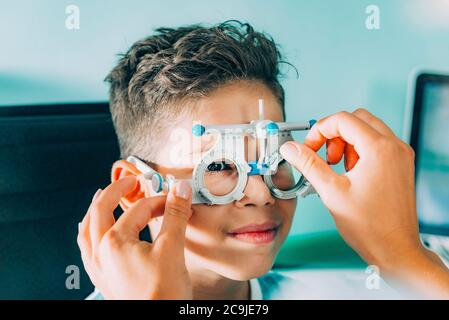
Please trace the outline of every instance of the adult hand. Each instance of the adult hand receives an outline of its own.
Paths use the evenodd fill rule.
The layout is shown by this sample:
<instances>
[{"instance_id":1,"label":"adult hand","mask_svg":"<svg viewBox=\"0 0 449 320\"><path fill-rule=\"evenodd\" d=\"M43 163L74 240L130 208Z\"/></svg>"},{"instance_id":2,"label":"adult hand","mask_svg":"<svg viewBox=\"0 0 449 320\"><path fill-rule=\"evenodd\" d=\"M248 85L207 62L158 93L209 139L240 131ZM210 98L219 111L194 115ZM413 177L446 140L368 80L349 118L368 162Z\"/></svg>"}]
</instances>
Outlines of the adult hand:
<instances>
[{"instance_id":1,"label":"adult hand","mask_svg":"<svg viewBox=\"0 0 449 320\"><path fill-rule=\"evenodd\" d=\"M188 183L182 182L170 191L168 195L141 199L123 213L116 222L112 213L122 197L135 189L137 183L135 176L129 176L114 182L105 189L95 196L84 218L79 227L78 242L85 268L91 280L95 286L103 295L105 299L192 299L192 287L185 263L184 256L185 230L189 219L192 213L191 204L191 189ZM148 223L151 218L164 215L162 227L158 237L151 243L139 240L139 233Z\"/></svg>"},{"instance_id":2,"label":"adult hand","mask_svg":"<svg viewBox=\"0 0 449 320\"><path fill-rule=\"evenodd\" d=\"M369 264L377 265L386 275L408 282L419 274L424 278L422 284L414 281L413 285L420 290L431 284L441 292L449 296L449 273L437 256L425 248L420 241L418 227L414 183L414 153L411 147L396 137L392 130L380 120L364 109L359 109L352 113L342 112L327 117L317 122L311 129L305 139L304 145L298 142L288 142L281 147L280 151L284 158L305 176L313 186L332 215L340 233L347 243ZM339 163L344 155L346 174L336 174L329 165ZM315 153L326 143L327 147L327 163ZM441 286L441 281L441 276L446 277L447 282Z\"/></svg>"}]
</instances>

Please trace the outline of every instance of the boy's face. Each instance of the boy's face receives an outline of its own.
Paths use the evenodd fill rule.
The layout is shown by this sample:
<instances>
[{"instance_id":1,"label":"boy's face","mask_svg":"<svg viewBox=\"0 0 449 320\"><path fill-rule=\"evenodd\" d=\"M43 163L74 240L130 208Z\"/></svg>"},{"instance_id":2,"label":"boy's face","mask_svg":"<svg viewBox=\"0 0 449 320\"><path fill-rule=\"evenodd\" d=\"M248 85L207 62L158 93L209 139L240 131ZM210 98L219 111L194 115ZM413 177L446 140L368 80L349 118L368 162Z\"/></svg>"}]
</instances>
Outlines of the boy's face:
<instances>
[{"instance_id":1,"label":"boy's face","mask_svg":"<svg viewBox=\"0 0 449 320\"><path fill-rule=\"evenodd\" d=\"M206 269L235 280L245 280L261 276L271 268L278 250L288 234L296 206L296 200L283 200L273 197L260 175L249 176L243 199L224 205L207 206L203 204L193 205L193 213L186 231L186 262L188 267ZM192 121L201 121L203 125L220 124L236 124L247 123L258 118L258 100L262 98L265 104L265 118L278 122L284 121L281 107L272 92L263 84L253 81L238 81L218 88L206 97L195 102L195 114L181 117L170 130L182 129L191 134ZM193 159L181 165L174 165L170 158L173 153L173 148L177 148L177 155L186 159L192 158L193 147L191 143L187 143L179 150L179 142L168 139L158 154L156 170L163 174L169 173L180 179L190 179L195 165ZM157 236L163 218L150 221L150 229L153 237ZM243 230L241 228L259 226L258 232L251 232L251 229ZM193 141L191 136L183 141Z\"/></svg>"}]
</instances>

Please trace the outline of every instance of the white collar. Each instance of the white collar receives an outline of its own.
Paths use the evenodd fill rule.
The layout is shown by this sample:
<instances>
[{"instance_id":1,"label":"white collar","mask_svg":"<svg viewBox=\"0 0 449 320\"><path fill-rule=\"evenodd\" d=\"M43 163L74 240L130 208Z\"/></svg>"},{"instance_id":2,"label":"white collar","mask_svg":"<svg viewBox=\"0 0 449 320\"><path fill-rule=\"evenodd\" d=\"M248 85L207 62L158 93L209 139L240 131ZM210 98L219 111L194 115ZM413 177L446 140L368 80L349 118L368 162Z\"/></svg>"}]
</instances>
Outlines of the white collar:
<instances>
[{"instance_id":1,"label":"white collar","mask_svg":"<svg viewBox=\"0 0 449 320\"><path fill-rule=\"evenodd\" d=\"M263 300L260 284L257 278L253 279L250 279L249 286L250 284L250 300Z\"/></svg>"},{"instance_id":2,"label":"white collar","mask_svg":"<svg viewBox=\"0 0 449 320\"><path fill-rule=\"evenodd\" d=\"M250 279L249 285L250 287L250 300L263 300L263 298L260 284L257 278L253 278L255 279ZM88 300L92 300L99 299L97 298L102 295L100 292L96 287L93 292L85 299Z\"/></svg>"}]
</instances>

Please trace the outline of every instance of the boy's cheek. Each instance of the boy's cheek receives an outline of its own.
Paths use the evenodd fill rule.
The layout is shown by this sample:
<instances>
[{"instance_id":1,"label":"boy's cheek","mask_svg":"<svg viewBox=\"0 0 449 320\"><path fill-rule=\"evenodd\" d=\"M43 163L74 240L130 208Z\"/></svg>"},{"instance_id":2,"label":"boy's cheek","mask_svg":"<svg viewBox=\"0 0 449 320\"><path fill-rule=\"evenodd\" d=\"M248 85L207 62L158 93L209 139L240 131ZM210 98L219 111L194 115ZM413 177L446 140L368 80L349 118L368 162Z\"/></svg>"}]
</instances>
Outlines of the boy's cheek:
<instances>
[{"instance_id":1,"label":"boy's cheek","mask_svg":"<svg viewBox=\"0 0 449 320\"><path fill-rule=\"evenodd\" d=\"M227 206L216 206L192 205L193 214L187 226L186 235L187 239L195 242L207 240L210 245L218 244L226 240L225 231L226 227L229 223L230 215L225 213L229 213L229 208L224 208ZM281 219L282 223L278 233L278 241L284 242L291 228L296 208L297 203L296 199L286 200L278 199L273 209L273 213ZM163 222L163 217L159 217L154 219L148 224L152 239L156 238Z\"/></svg>"},{"instance_id":2,"label":"boy's cheek","mask_svg":"<svg viewBox=\"0 0 449 320\"><path fill-rule=\"evenodd\" d=\"M280 236L284 238L286 238L292 226L293 220L295 214L297 203L297 199L295 198L296 199L284 200L277 200L277 211L281 216L282 220L282 224L280 232Z\"/></svg>"},{"instance_id":3,"label":"boy's cheek","mask_svg":"<svg viewBox=\"0 0 449 320\"><path fill-rule=\"evenodd\" d=\"M297 205L297 200L296 198L294 199L287 199L289 200L277 199L276 202L276 210L281 216L284 221L285 222L289 222L291 223L294 217Z\"/></svg>"}]
</instances>

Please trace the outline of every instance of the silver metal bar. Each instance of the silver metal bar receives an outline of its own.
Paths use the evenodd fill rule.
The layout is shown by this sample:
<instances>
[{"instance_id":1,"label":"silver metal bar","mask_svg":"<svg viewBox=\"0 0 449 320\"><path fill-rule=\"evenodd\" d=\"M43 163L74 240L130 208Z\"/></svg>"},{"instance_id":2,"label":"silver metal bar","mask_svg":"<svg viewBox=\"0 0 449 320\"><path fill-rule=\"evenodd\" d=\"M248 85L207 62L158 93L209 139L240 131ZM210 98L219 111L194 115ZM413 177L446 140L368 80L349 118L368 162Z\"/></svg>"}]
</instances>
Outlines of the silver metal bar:
<instances>
[{"instance_id":1,"label":"silver metal bar","mask_svg":"<svg viewBox=\"0 0 449 320\"><path fill-rule=\"evenodd\" d=\"M282 131L287 131L304 130L308 130L312 127L311 126L309 121L303 121L299 122L277 122L275 123L279 126L279 130Z\"/></svg>"}]
</instances>

